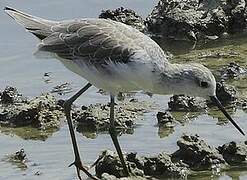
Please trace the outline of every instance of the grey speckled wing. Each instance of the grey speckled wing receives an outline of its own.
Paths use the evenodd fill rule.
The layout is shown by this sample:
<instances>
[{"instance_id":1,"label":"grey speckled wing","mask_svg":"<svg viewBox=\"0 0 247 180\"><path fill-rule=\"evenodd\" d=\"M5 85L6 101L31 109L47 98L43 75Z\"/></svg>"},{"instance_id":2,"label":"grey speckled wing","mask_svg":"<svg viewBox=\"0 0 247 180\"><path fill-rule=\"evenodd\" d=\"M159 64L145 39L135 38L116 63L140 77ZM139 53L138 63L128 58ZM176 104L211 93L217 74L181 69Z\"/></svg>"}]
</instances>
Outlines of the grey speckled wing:
<instances>
[{"instance_id":1,"label":"grey speckled wing","mask_svg":"<svg viewBox=\"0 0 247 180\"><path fill-rule=\"evenodd\" d=\"M92 20L65 21L51 27L51 31L54 32L43 40L39 47L40 51L47 51L56 53L59 57L72 60L75 59L81 59L89 62L96 65L106 64L109 60L116 62L126 63L130 60L130 56L134 54L136 50L141 48L138 46L134 46L135 41L124 34L125 33L115 27L114 22L107 20L97 20L92 19Z\"/></svg>"}]
</instances>

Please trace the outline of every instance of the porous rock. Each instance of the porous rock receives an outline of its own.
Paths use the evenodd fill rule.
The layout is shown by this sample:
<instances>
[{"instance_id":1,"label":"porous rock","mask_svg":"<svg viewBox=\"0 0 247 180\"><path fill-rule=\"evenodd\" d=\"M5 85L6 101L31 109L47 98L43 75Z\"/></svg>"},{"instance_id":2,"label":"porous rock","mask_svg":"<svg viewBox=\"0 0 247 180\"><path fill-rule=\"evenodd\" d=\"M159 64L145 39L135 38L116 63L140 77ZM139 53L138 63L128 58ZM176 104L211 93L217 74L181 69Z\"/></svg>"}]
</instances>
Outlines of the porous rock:
<instances>
[{"instance_id":1,"label":"porous rock","mask_svg":"<svg viewBox=\"0 0 247 180\"><path fill-rule=\"evenodd\" d=\"M2 126L13 127L21 127L28 126L35 127L41 129L58 128L60 125L60 119L63 115L63 111L62 106L58 105L57 101L54 96L53 96L49 94L42 94L42 95L34 98L30 100L25 99L24 101L19 99L19 95L17 95L11 96L12 100L7 102L12 102L12 104L7 103L9 104L1 103L0 106L1 106L0 111L0 123ZM21 98L22 100L22 96L20 96Z\"/></svg>"},{"instance_id":2,"label":"porous rock","mask_svg":"<svg viewBox=\"0 0 247 180\"><path fill-rule=\"evenodd\" d=\"M247 75L247 71L246 69L242 67L238 64L234 62L232 62L230 63L225 68L224 66L221 70L221 78L224 79L233 79L238 77L242 75Z\"/></svg>"},{"instance_id":3,"label":"porous rock","mask_svg":"<svg viewBox=\"0 0 247 180\"><path fill-rule=\"evenodd\" d=\"M168 101L169 110L172 111L184 111L188 112L193 111L199 111L204 110L207 106L204 100L203 99L191 97L183 95L175 95L171 97L169 103Z\"/></svg>"},{"instance_id":4,"label":"porous rock","mask_svg":"<svg viewBox=\"0 0 247 180\"><path fill-rule=\"evenodd\" d=\"M82 106L84 107L80 110L74 111L72 114L73 119L77 122L77 130L82 132L85 130L96 131L108 131L110 123L110 108L109 104L105 104L97 103L97 104L86 106ZM140 119L140 116L144 113L149 111L151 106L151 104L147 102L142 102L134 101L130 100L130 101L119 102L119 104L116 104L114 108L115 116L115 120L114 122L117 129L123 132L133 132L130 130L133 130L135 124L135 120Z\"/></svg>"},{"instance_id":5,"label":"porous rock","mask_svg":"<svg viewBox=\"0 0 247 180\"><path fill-rule=\"evenodd\" d=\"M217 82L216 85L216 95L221 102L224 103L229 103L234 101L238 98L236 96L236 92L237 92L233 86L228 85L222 81L223 82Z\"/></svg>"},{"instance_id":6,"label":"porous rock","mask_svg":"<svg viewBox=\"0 0 247 180\"><path fill-rule=\"evenodd\" d=\"M110 19L114 20L115 21L121 22L125 24L129 25L143 32L145 29L144 20L134 11L130 9L126 9L122 7L121 7L114 10L103 10L99 16L99 18Z\"/></svg>"},{"instance_id":7,"label":"porous rock","mask_svg":"<svg viewBox=\"0 0 247 180\"><path fill-rule=\"evenodd\" d=\"M239 165L241 163L246 163L247 157L247 142L239 142L239 143L232 141L232 142L224 144L224 145L218 147L219 152L223 155L223 157L228 164L233 165Z\"/></svg>"},{"instance_id":8,"label":"porous rock","mask_svg":"<svg viewBox=\"0 0 247 180\"><path fill-rule=\"evenodd\" d=\"M19 103L26 102L27 100L27 98L23 96L23 95L19 93L17 89L15 87L7 86L4 90L4 91L0 93L0 103L4 104L8 104Z\"/></svg>"},{"instance_id":9,"label":"porous rock","mask_svg":"<svg viewBox=\"0 0 247 180\"><path fill-rule=\"evenodd\" d=\"M160 153L159 155L150 157L151 156L144 157L140 157L135 153L130 153L126 155L125 156L126 162L128 167L129 167L131 174L135 177L146 178L157 177L184 178L189 174L189 170L188 169L184 164L177 162L176 163L172 162L171 157L169 154L165 153ZM100 159L96 165L96 173L98 177L100 177L105 173L112 175L113 175L118 178L119 178L123 176L123 169L120 161L116 153L115 153L111 151L105 151L100 155Z\"/></svg>"},{"instance_id":10,"label":"porous rock","mask_svg":"<svg viewBox=\"0 0 247 180\"><path fill-rule=\"evenodd\" d=\"M213 147L209 146L206 142L200 139L199 136L185 135L183 135L177 142L178 147L179 145L179 150L178 150L172 154L172 159L175 161L181 161L186 164L189 165L190 168L194 170L205 170L213 168L213 167L218 165L222 166L226 164L226 163L223 157L218 151L218 150Z\"/></svg>"},{"instance_id":11,"label":"porous rock","mask_svg":"<svg viewBox=\"0 0 247 180\"><path fill-rule=\"evenodd\" d=\"M233 1L221 0L203 0L199 2L198 0L160 0L151 13L148 17L146 21L148 31L156 35L160 35L164 37L186 40L191 41L195 41L209 39L216 39L222 36L226 33L232 33L236 32L243 31L246 26L246 13L245 9L246 5L245 0L237 0Z\"/></svg>"},{"instance_id":12,"label":"porous rock","mask_svg":"<svg viewBox=\"0 0 247 180\"><path fill-rule=\"evenodd\" d=\"M22 169L26 169L27 168L27 164L26 164L28 160L25 152L24 149L19 149L21 150L17 151L16 152L5 156L5 158L3 160L7 162L11 162L9 163L13 164Z\"/></svg>"}]
</instances>

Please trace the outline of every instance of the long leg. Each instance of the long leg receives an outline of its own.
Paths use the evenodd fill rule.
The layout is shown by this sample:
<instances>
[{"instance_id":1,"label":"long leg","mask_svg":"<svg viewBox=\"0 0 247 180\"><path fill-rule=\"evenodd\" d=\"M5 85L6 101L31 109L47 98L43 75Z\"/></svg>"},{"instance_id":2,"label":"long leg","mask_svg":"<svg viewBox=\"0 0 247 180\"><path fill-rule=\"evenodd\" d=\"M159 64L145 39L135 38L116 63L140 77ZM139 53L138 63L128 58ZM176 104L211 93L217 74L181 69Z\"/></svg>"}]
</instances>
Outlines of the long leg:
<instances>
[{"instance_id":1,"label":"long leg","mask_svg":"<svg viewBox=\"0 0 247 180\"><path fill-rule=\"evenodd\" d=\"M71 118L71 106L74 101L89 88L92 86L89 82L88 84L87 84L73 96L67 100L64 104L64 108L65 114L69 128L70 133L73 147L75 157L75 161L69 166L75 165L77 170L78 178L81 180L80 174L80 170L81 170L91 178L95 180L99 179L95 177L84 167L83 166L81 161L79 152L77 144L74 130Z\"/></svg>"},{"instance_id":2,"label":"long leg","mask_svg":"<svg viewBox=\"0 0 247 180\"><path fill-rule=\"evenodd\" d=\"M116 149L121 162L123 167L124 172L126 176L129 176L129 174L125 161L123 157L122 151L117 138L117 134L114 122L114 104L115 104L114 100L114 96L112 94L110 97L110 123L109 132L113 142Z\"/></svg>"}]
</instances>

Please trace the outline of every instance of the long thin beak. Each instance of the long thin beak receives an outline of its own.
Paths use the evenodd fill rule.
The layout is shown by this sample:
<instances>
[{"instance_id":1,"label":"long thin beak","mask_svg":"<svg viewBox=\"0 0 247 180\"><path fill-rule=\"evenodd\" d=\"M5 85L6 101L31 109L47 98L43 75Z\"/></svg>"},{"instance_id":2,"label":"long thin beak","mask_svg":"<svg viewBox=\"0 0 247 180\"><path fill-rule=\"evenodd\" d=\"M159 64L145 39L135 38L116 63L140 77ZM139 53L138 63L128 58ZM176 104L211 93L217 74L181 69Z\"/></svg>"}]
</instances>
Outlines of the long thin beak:
<instances>
[{"instance_id":1,"label":"long thin beak","mask_svg":"<svg viewBox=\"0 0 247 180\"><path fill-rule=\"evenodd\" d=\"M234 121L224 108L223 106L216 96L212 96L210 97L213 103L215 103L222 112L227 118L238 130L241 134L245 136L245 134L235 121Z\"/></svg>"}]
</instances>

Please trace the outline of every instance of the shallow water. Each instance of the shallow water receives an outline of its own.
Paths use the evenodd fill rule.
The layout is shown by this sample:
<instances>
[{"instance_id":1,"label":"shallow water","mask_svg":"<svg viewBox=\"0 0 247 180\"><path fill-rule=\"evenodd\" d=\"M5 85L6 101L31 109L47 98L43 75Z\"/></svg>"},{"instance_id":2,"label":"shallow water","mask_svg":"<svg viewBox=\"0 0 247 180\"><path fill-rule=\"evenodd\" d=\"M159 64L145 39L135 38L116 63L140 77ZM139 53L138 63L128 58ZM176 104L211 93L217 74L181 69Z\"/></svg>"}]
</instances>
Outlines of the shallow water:
<instances>
[{"instance_id":1,"label":"shallow water","mask_svg":"<svg viewBox=\"0 0 247 180\"><path fill-rule=\"evenodd\" d=\"M6 85L17 87L25 96L33 97L43 92L51 91L54 86L70 81L74 91L78 90L86 81L66 69L56 59L36 59L33 55L37 41L34 37L29 34L2 12L0 15L0 32L1 36L0 47L0 90L4 89ZM73 157L69 135L66 123L63 123L60 130L51 134L49 139L39 134L40 140L24 140L29 136L28 132L35 134L36 132L29 129L19 129L15 130L11 129L1 128L0 141L1 146L0 151L0 159L4 158L6 154L12 153L22 148L26 151L29 160L27 169L21 169L16 165L0 160L0 179L52 179L67 180L76 178L75 169L67 166L73 161ZM170 134L161 130L157 126L156 115L157 111L167 109L167 102L170 96L160 96L156 95L150 98L142 94L137 94L137 99L155 102L159 108L144 115L143 120L139 120L137 127L132 135L125 134L120 137L120 142L124 151L135 151L142 155L154 154L163 151L172 152L177 149L176 142L182 133L198 134L207 142L211 145L217 146L230 141L241 141L246 140L228 123L222 123L215 117L210 116L205 113L198 115L192 113L182 114L182 118L188 117L188 121L175 127L173 132ZM96 17L100 13L101 9L114 8L121 6L129 7L133 9L144 17L149 13L154 5L158 1L128 0L123 1L119 0L84 0L36 1L27 0L23 1L14 0L10 2L3 0L0 4L1 9L6 5L18 8L32 14L51 19L68 19L78 17ZM181 62L196 61L205 64L213 70L218 69L219 66L226 65L231 61L235 61L246 67L247 63L246 59L247 37L236 37L235 39L216 42L194 50L182 49L171 52L176 54L173 62ZM109 134L100 134L94 139L89 139L81 134L77 133L79 147L83 161L87 164L91 164L97 157L100 151L106 149L110 149L114 150ZM247 179L247 171L245 167L238 171L239 167L216 175L209 174L209 172L201 173L189 177L189 179ZM86 105L98 102L108 102L109 97L98 94L96 88L92 88L81 97L76 103ZM198 58L201 53L213 50L226 52L230 50L237 52L239 56L232 58ZM233 117L243 129L247 133L246 122L246 112L239 109L231 113ZM243 97L247 95L246 78L242 78L241 81L235 81L231 82L239 89ZM47 72L51 72L51 83L45 83L43 75ZM57 96L60 98L66 98L74 93L70 93L64 96ZM33 175L39 171L41 175Z\"/></svg>"}]
</instances>

